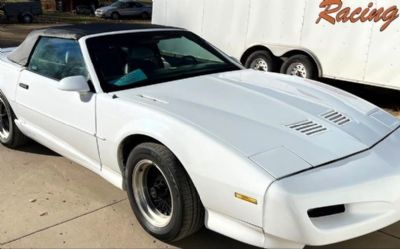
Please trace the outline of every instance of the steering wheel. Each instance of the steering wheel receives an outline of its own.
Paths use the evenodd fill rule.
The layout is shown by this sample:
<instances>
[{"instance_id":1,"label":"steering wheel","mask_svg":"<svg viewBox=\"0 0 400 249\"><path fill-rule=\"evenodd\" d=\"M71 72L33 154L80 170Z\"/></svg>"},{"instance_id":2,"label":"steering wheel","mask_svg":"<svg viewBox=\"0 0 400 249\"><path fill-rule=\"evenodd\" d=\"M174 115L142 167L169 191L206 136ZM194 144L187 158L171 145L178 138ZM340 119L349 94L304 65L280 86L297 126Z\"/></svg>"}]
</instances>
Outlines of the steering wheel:
<instances>
[{"instance_id":1,"label":"steering wheel","mask_svg":"<svg viewBox=\"0 0 400 249\"><path fill-rule=\"evenodd\" d=\"M196 57L189 55L185 56L183 56L182 59L182 61L187 62L187 64L194 65L200 64L199 63Z\"/></svg>"}]
</instances>

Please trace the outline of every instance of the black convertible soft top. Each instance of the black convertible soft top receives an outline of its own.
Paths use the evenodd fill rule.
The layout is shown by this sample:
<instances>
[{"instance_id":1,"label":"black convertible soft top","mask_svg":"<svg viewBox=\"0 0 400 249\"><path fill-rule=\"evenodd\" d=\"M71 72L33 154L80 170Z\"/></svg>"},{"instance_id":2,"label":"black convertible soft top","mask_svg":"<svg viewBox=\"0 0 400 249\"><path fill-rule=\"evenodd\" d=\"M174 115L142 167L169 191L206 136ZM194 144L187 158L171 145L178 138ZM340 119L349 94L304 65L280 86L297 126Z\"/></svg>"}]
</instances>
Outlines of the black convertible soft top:
<instances>
[{"instance_id":1,"label":"black convertible soft top","mask_svg":"<svg viewBox=\"0 0 400 249\"><path fill-rule=\"evenodd\" d=\"M119 31L137 30L160 29L170 29L174 27L160 26L161 25L142 24L116 24L110 23L106 24L102 23L98 23L96 24L82 24L74 25L58 26L32 31L20 45L13 52L8 55L9 60L22 66L26 66L29 60L30 55L38 40L41 36L61 38L68 39L73 39L78 40L83 37L95 34L99 34L103 33Z\"/></svg>"}]
</instances>

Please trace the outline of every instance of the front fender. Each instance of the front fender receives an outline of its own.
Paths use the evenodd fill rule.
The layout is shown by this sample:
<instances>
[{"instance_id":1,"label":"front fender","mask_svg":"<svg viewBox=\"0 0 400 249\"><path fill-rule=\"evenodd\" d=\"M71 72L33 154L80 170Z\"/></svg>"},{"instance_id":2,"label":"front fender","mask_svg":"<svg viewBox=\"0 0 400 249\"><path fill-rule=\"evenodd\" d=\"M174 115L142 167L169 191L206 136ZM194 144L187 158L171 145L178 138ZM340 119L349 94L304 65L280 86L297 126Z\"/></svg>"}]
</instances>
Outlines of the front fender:
<instances>
[{"instance_id":1,"label":"front fender","mask_svg":"<svg viewBox=\"0 0 400 249\"><path fill-rule=\"evenodd\" d=\"M192 180L198 192L205 209L210 210L262 228L264 196L267 189L274 179L265 170L253 163L234 149L187 121L156 109L143 103L134 103L130 101L116 100L104 94L98 97L98 135L105 139L99 141L99 146L103 167L108 167L122 175L118 165L118 154L119 146L126 137L137 134L149 136L161 142L175 154L185 168ZM257 204L246 202L235 197L236 192L257 199Z\"/></svg>"}]
</instances>

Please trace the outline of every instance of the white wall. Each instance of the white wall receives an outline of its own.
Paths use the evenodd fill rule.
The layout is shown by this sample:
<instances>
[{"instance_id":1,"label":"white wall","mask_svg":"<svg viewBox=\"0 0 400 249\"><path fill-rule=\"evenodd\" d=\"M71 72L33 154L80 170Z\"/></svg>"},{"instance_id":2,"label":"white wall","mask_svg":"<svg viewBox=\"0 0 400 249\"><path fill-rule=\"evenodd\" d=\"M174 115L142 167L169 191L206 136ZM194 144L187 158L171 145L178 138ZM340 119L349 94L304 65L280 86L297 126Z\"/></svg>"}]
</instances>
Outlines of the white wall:
<instances>
[{"instance_id":1,"label":"white wall","mask_svg":"<svg viewBox=\"0 0 400 249\"><path fill-rule=\"evenodd\" d=\"M373 24L370 48L369 51L369 59L366 68L366 74L364 80L367 82L375 82L380 84L384 84L388 86L400 88L400 24L398 19L387 28L384 32L379 32L382 25L381 22ZM379 1L379 5L388 7L399 4L399 0L387 0L383 1Z\"/></svg>"}]
</instances>

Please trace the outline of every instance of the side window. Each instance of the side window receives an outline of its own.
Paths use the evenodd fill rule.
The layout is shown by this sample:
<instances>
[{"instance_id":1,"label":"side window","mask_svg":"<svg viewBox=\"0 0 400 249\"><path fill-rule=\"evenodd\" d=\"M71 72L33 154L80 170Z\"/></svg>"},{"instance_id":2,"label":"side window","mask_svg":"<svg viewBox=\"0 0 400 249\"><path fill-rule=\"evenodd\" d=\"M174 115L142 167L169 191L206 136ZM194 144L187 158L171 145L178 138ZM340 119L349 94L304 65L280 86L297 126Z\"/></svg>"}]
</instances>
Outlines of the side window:
<instances>
[{"instance_id":1,"label":"side window","mask_svg":"<svg viewBox=\"0 0 400 249\"><path fill-rule=\"evenodd\" d=\"M74 40L45 37L41 37L32 55L27 69L36 73L56 80L60 80L67 77L81 75L87 77L88 75L83 59L83 57L78 42Z\"/></svg>"}]
</instances>

